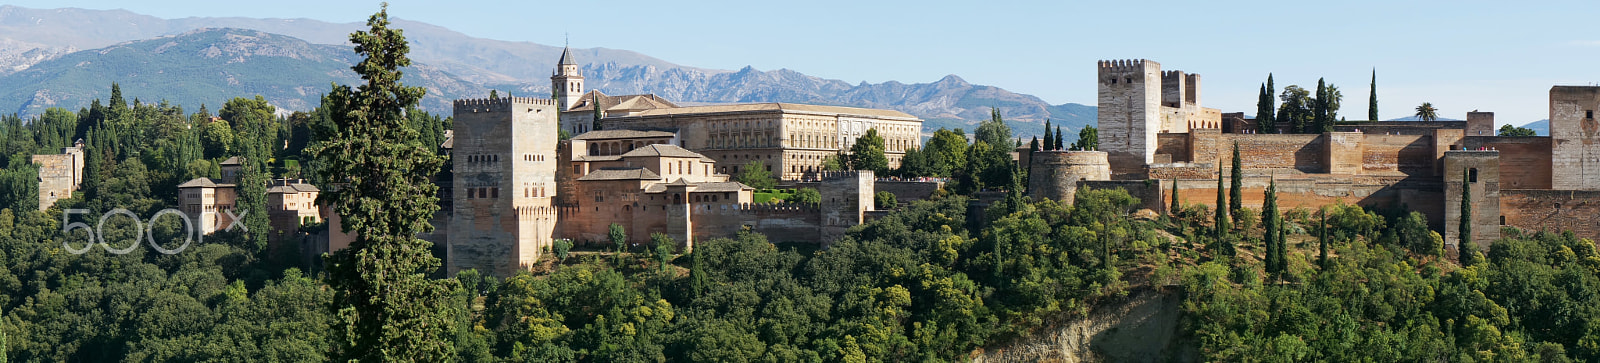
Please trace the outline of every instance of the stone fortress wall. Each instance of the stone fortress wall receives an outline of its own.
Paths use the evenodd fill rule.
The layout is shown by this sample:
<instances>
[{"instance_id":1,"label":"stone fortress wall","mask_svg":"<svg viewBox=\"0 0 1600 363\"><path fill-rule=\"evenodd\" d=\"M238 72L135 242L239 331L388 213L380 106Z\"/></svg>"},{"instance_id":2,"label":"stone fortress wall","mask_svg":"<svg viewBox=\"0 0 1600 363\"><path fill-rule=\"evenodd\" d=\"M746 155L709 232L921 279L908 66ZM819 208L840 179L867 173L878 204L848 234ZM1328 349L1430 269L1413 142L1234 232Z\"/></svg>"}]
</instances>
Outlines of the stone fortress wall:
<instances>
[{"instance_id":1,"label":"stone fortress wall","mask_svg":"<svg viewBox=\"0 0 1600 363\"><path fill-rule=\"evenodd\" d=\"M1363 122L1336 126L1335 131L1319 134L1248 134L1236 127L1230 134L1207 122L1176 123L1166 111L1199 103L1198 77L1160 71L1159 64L1146 60L1099 61L1101 149L1106 152L1111 176L1072 181L1070 166L1035 155L1031 162L1030 195L1071 201L1070 186L1126 189L1150 209L1163 212L1170 204L1174 183L1181 203L1210 205L1217 198L1216 177L1231 173L1232 146L1240 148L1244 205L1259 210L1267 184L1276 181L1281 208L1317 208L1339 202L1380 208L1402 207L1428 215L1431 227L1442 232L1452 249L1456 243L1461 188L1472 187L1473 240L1481 250L1498 237L1502 226L1536 230L1572 230L1580 236L1600 240L1600 126L1593 114L1600 106L1600 87L1556 86L1550 90L1551 137L1496 137L1492 112L1469 112L1466 121L1408 122ZM1149 113L1155 99L1163 112Z\"/></svg>"}]
</instances>

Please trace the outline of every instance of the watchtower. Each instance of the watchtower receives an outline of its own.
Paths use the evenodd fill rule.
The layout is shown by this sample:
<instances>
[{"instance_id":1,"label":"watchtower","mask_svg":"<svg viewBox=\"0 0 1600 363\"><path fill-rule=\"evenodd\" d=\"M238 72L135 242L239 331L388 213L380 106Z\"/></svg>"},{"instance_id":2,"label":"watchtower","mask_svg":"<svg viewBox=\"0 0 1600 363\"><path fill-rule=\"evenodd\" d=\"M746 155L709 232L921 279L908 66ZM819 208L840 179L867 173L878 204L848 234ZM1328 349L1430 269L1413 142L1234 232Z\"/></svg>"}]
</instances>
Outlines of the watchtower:
<instances>
[{"instance_id":1,"label":"watchtower","mask_svg":"<svg viewBox=\"0 0 1600 363\"><path fill-rule=\"evenodd\" d=\"M1107 153L1102 151L1035 151L1030 161L1027 194L1035 198L1047 198L1070 204L1074 199L1080 181L1110 180L1111 172L1107 159Z\"/></svg>"},{"instance_id":2,"label":"watchtower","mask_svg":"<svg viewBox=\"0 0 1600 363\"><path fill-rule=\"evenodd\" d=\"M1115 60L1098 62L1098 112L1097 119L1100 141L1100 149L1106 151L1112 172L1119 174L1135 174L1143 172L1143 167L1153 161L1157 144L1157 134L1160 130L1160 108L1163 94L1161 65L1155 61L1141 60ZM1175 89L1174 98L1181 99L1183 92Z\"/></svg>"},{"instance_id":3,"label":"watchtower","mask_svg":"<svg viewBox=\"0 0 1600 363\"><path fill-rule=\"evenodd\" d=\"M1492 242L1500 237L1499 224L1500 213L1499 158L1499 151L1447 151L1444 158L1445 212L1445 245L1450 246L1458 246L1460 241L1459 228L1460 223L1462 190L1466 187L1471 187L1472 223L1472 242L1479 251L1485 251Z\"/></svg>"},{"instance_id":4,"label":"watchtower","mask_svg":"<svg viewBox=\"0 0 1600 363\"><path fill-rule=\"evenodd\" d=\"M1549 113L1552 154L1552 190L1600 190L1600 124L1595 117L1596 110L1600 110L1600 87L1590 86L1555 86L1550 90Z\"/></svg>"},{"instance_id":5,"label":"watchtower","mask_svg":"<svg viewBox=\"0 0 1600 363\"><path fill-rule=\"evenodd\" d=\"M448 256L446 266L449 273L470 269L497 276L508 276L520 269L528 269L551 243L557 217L552 202L558 191L555 183L557 164L557 101L537 98L507 97L494 99L468 99L454 101L453 178L453 209L447 246Z\"/></svg>"}]
</instances>

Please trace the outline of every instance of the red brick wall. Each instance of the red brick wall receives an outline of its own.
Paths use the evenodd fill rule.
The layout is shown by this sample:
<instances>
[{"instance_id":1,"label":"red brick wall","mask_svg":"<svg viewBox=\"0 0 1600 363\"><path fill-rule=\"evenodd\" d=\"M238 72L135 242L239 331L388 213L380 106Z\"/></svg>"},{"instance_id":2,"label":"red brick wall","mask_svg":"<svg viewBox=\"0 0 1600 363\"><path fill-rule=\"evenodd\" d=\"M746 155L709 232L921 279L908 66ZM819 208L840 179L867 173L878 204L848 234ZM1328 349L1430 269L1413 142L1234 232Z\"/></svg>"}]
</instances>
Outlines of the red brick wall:
<instances>
[{"instance_id":1,"label":"red brick wall","mask_svg":"<svg viewBox=\"0 0 1600 363\"><path fill-rule=\"evenodd\" d=\"M1362 170L1369 172L1399 172L1411 175L1433 175L1434 165L1436 158L1431 137L1422 135L1402 135L1366 134L1364 144L1364 151L1362 157Z\"/></svg>"},{"instance_id":2,"label":"red brick wall","mask_svg":"<svg viewBox=\"0 0 1600 363\"><path fill-rule=\"evenodd\" d=\"M1600 240L1600 191L1514 190L1500 190L1500 212L1504 219L1506 225L1533 231L1543 230L1553 232L1572 230L1579 236L1593 240Z\"/></svg>"},{"instance_id":3,"label":"red brick wall","mask_svg":"<svg viewBox=\"0 0 1600 363\"><path fill-rule=\"evenodd\" d=\"M1547 137L1466 137L1461 140L1462 147L1468 150L1476 150L1480 148L1491 148L1500 152L1500 184L1503 189L1551 189L1552 171L1551 139Z\"/></svg>"}]
</instances>

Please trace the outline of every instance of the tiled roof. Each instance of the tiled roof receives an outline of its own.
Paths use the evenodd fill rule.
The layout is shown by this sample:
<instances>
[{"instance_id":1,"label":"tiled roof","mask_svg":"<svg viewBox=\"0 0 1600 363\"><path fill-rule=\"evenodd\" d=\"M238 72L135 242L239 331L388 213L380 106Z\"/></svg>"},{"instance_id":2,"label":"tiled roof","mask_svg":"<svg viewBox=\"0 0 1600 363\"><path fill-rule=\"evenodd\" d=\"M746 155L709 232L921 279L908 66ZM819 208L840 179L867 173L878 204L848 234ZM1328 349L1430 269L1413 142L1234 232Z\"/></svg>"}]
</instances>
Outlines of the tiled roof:
<instances>
[{"instance_id":1,"label":"tiled roof","mask_svg":"<svg viewBox=\"0 0 1600 363\"><path fill-rule=\"evenodd\" d=\"M577 179L578 181L620 180L658 180L662 177L647 169L643 168L606 168L597 170Z\"/></svg>"},{"instance_id":2,"label":"tiled roof","mask_svg":"<svg viewBox=\"0 0 1600 363\"><path fill-rule=\"evenodd\" d=\"M656 138L659 137L671 137L675 135L674 133L665 131L650 131L619 129L601 130L586 132L570 138L576 140L592 140L615 139Z\"/></svg>"},{"instance_id":3,"label":"tiled roof","mask_svg":"<svg viewBox=\"0 0 1600 363\"><path fill-rule=\"evenodd\" d=\"M653 144L637 148L621 155L623 158L638 157L650 157L652 156L665 157L696 158L708 161L715 161L705 156L674 145L664 144Z\"/></svg>"},{"instance_id":4,"label":"tiled roof","mask_svg":"<svg viewBox=\"0 0 1600 363\"><path fill-rule=\"evenodd\" d=\"M621 159L620 155L597 156L587 155L581 155L573 158L573 161L600 162L598 161L615 161Z\"/></svg>"},{"instance_id":5,"label":"tiled roof","mask_svg":"<svg viewBox=\"0 0 1600 363\"><path fill-rule=\"evenodd\" d=\"M453 130L445 130L445 141L439 146L443 149L453 149L453 145L454 139Z\"/></svg>"},{"instance_id":6,"label":"tiled roof","mask_svg":"<svg viewBox=\"0 0 1600 363\"><path fill-rule=\"evenodd\" d=\"M570 47L565 47L559 61L559 65L576 65L570 53Z\"/></svg>"},{"instance_id":7,"label":"tiled roof","mask_svg":"<svg viewBox=\"0 0 1600 363\"><path fill-rule=\"evenodd\" d=\"M839 115L856 115L913 120L917 117L899 111L850 107L797 104L787 103L752 103L748 104L732 104L665 108L661 108L642 111L625 117L641 117L674 115L746 112L771 111Z\"/></svg>"},{"instance_id":8,"label":"tiled roof","mask_svg":"<svg viewBox=\"0 0 1600 363\"><path fill-rule=\"evenodd\" d=\"M178 185L178 188L206 188L229 187L234 187L234 184L221 183L219 179L203 178L197 178Z\"/></svg>"},{"instance_id":9,"label":"tiled roof","mask_svg":"<svg viewBox=\"0 0 1600 363\"><path fill-rule=\"evenodd\" d=\"M298 183L297 184L283 185L270 187L267 191L269 193L295 193L318 192L321 190L310 184Z\"/></svg>"},{"instance_id":10,"label":"tiled roof","mask_svg":"<svg viewBox=\"0 0 1600 363\"><path fill-rule=\"evenodd\" d=\"M695 192L736 192L748 189L753 190L754 188L738 182L710 182L706 183L700 183Z\"/></svg>"},{"instance_id":11,"label":"tiled roof","mask_svg":"<svg viewBox=\"0 0 1600 363\"><path fill-rule=\"evenodd\" d=\"M227 159L218 165L226 166L227 165L242 165L242 160L239 156L235 156Z\"/></svg>"},{"instance_id":12,"label":"tiled roof","mask_svg":"<svg viewBox=\"0 0 1600 363\"><path fill-rule=\"evenodd\" d=\"M592 111L595 103L601 104L602 110L609 112L616 111L632 111L667 108L675 108L679 106L653 94L644 94L609 96L598 90L590 90L580 97L577 104L566 112Z\"/></svg>"}]
</instances>

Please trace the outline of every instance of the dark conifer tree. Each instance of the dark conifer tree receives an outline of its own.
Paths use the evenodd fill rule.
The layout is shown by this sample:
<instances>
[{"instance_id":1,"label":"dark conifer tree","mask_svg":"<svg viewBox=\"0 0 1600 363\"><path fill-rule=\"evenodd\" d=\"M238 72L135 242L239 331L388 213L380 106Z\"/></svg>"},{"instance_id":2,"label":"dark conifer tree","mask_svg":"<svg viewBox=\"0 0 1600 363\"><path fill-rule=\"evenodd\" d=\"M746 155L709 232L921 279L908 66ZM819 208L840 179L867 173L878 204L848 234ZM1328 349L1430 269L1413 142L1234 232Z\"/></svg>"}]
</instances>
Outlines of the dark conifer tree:
<instances>
[{"instance_id":1,"label":"dark conifer tree","mask_svg":"<svg viewBox=\"0 0 1600 363\"><path fill-rule=\"evenodd\" d=\"M1458 232L1458 260L1462 266L1468 266L1476 262L1473 258L1477 248L1473 245L1472 238L1472 216L1471 193L1471 183L1468 170L1464 168L1463 171Z\"/></svg>"},{"instance_id":2,"label":"dark conifer tree","mask_svg":"<svg viewBox=\"0 0 1600 363\"><path fill-rule=\"evenodd\" d=\"M1372 121L1378 121L1378 103L1376 94L1375 77L1375 68L1372 73L1372 77L1370 85L1369 100L1368 119Z\"/></svg>"},{"instance_id":3,"label":"dark conifer tree","mask_svg":"<svg viewBox=\"0 0 1600 363\"><path fill-rule=\"evenodd\" d=\"M1059 151L1064 149L1063 136L1062 130L1057 125L1055 132L1053 145L1055 150Z\"/></svg>"},{"instance_id":4,"label":"dark conifer tree","mask_svg":"<svg viewBox=\"0 0 1600 363\"><path fill-rule=\"evenodd\" d=\"M1233 150L1231 166L1231 176L1229 198L1229 211L1232 215L1236 226L1239 221L1239 213L1242 209L1242 159L1238 143L1235 141L1233 145Z\"/></svg>"},{"instance_id":5,"label":"dark conifer tree","mask_svg":"<svg viewBox=\"0 0 1600 363\"><path fill-rule=\"evenodd\" d=\"M1215 236L1221 243L1231 228L1229 222L1228 210L1227 205L1224 181L1225 177L1219 169L1216 188L1215 219L1214 223L1216 230Z\"/></svg>"},{"instance_id":6,"label":"dark conifer tree","mask_svg":"<svg viewBox=\"0 0 1600 363\"><path fill-rule=\"evenodd\" d=\"M1052 133L1051 126L1051 121L1047 119L1045 127L1045 131L1043 149L1048 151L1055 150L1054 143L1054 137Z\"/></svg>"}]
</instances>

